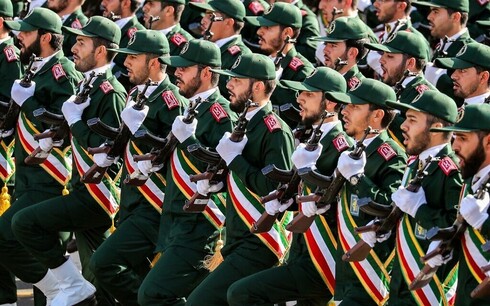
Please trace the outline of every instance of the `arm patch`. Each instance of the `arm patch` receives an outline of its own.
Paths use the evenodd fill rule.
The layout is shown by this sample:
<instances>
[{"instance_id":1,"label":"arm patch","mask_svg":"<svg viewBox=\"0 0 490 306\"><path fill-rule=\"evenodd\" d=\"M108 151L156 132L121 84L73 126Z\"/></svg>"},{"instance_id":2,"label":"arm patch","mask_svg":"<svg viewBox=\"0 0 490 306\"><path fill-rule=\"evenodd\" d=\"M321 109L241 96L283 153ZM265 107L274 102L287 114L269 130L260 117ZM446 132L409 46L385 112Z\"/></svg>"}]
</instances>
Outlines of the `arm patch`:
<instances>
[{"instance_id":1,"label":"arm patch","mask_svg":"<svg viewBox=\"0 0 490 306\"><path fill-rule=\"evenodd\" d=\"M397 155L396 151L387 143L383 143L377 150L377 152L386 160L384 161L388 161L390 160Z\"/></svg>"},{"instance_id":2,"label":"arm patch","mask_svg":"<svg viewBox=\"0 0 490 306\"><path fill-rule=\"evenodd\" d=\"M421 94L427 90L431 89L426 85L424 84L420 84L422 85L418 85L416 88L416 91L420 94Z\"/></svg>"},{"instance_id":3,"label":"arm patch","mask_svg":"<svg viewBox=\"0 0 490 306\"><path fill-rule=\"evenodd\" d=\"M221 120L221 119L229 117L228 116L228 115L224 109L220 104L216 102L209 109L214 119L219 123Z\"/></svg>"},{"instance_id":4,"label":"arm patch","mask_svg":"<svg viewBox=\"0 0 490 306\"><path fill-rule=\"evenodd\" d=\"M81 29L83 27L81 23L78 18L76 19L71 23L70 27L76 29Z\"/></svg>"},{"instance_id":5,"label":"arm patch","mask_svg":"<svg viewBox=\"0 0 490 306\"><path fill-rule=\"evenodd\" d=\"M261 3L254 1L249 4L248 8L254 15L258 15L263 13L265 10Z\"/></svg>"},{"instance_id":6,"label":"arm patch","mask_svg":"<svg viewBox=\"0 0 490 306\"><path fill-rule=\"evenodd\" d=\"M14 47L11 45L9 45L5 47L3 51L7 60L9 63L12 62L17 61L18 59L17 55L16 55Z\"/></svg>"},{"instance_id":7,"label":"arm patch","mask_svg":"<svg viewBox=\"0 0 490 306\"><path fill-rule=\"evenodd\" d=\"M179 102L175 96L172 91L168 90L162 93L162 98L167 105L168 109L171 110L179 106L180 105Z\"/></svg>"},{"instance_id":8,"label":"arm patch","mask_svg":"<svg viewBox=\"0 0 490 306\"><path fill-rule=\"evenodd\" d=\"M239 46L235 45L233 47L232 45L229 49L228 47L228 51L231 55L235 55L241 52L241 50Z\"/></svg>"},{"instance_id":9,"label":"arm patch","mask_svg":"<svg viewBox=\"0 0 490 306\"><path fill-rule=\"evenodd\" d=\"M292 70L297 71L302 67L304 66L304 64L299 58L295 57L290 61L289 66Z\"/></svg>"},{"instance_id":10,"label":"arm patch","mask_svg":"<svg viewBox=\"0 0 490 306\"><path fill-rule=\"evenodd\" d=\"M135 33L138 29L136 27L132 27L128 29L126 34L127 34L128 37L131 38L133 37Z\"/></svg>"},{"instance_id":11,"label":"arm patch","mask_svg":"<svg viewBox=\"0 0 490 306\"><path fill-rule=\"evenodd\" d=\"M104 93L105 94L106 94L114 90L113 86L112 85L109 81L105 80L107 81L102 82L99 87Z\"/></svg>"},{"instance_id":12,"label":"arm patch","mask_svg":"<svg viewBox=\"0 0 490 306\"><path fill-rule=\"evenodd\" d=\"M183 44L187 42L187 40L183 35L179 33L175 33L175 34L171 36L170 41L175 45L178 47L179 47Z\"/></svg>"},{"instance_id":13,"label":"arm patch","mask_svg":"<svg viewBox=\"0 0 490 306\"><path fill-rule=\"evenodd\" d=\"M439 161L438 165L447 177L452 171L456 170L457 172L458 168L458 167L451 158L446 156L446 157Z\"/></svg>"},{"instance_id":14,"label":"arm patch","mask_svg":"<svg viewBox=\"0 0 490 306\"><path fill-rule=\"evenodd\" d=\"M349 145L344 135L343 134L339 134L337 137L332 140L332 142L334 146L338 152L342 152L348 148L349 148Z\"/></svg>"},{"instance_id":15,"label":"arm patch","mask_svg":"<svg viewBox=\"0 0 490 306\"><path fill-rule=\"evenodd\" d=\"M269 116L264 117L264 122L266 126L271 133L277 130L280 130L282 127L280 123L277 119L274 114L267 115Z\"/></svg>"},{"instance_id":16,"label":"arm patch","mask_svg":"<svg viewBox=\"0 0 490 306\"><path fill-rule=\"evenodd\" d=\"M61 78L66 77L66 74L61 64L59 63L55 65L51 68L51 69L53 77L57 80L55 81L59 81Z\"/></svg>"}]
</instances>

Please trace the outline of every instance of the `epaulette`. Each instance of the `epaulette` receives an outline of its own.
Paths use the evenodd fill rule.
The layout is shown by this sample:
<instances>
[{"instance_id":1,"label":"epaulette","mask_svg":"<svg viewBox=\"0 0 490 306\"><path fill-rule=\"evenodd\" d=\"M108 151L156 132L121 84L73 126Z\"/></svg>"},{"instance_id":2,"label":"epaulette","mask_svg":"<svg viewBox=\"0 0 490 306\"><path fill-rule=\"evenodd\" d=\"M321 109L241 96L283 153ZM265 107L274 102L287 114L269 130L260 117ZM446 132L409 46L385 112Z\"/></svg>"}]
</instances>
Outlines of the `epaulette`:
<instances>
[{"instance_id":1,"label":"epaulette","mask_svg":"<svg viewBox=\"0 0 490 306\"><path fill-rule=\"evenodd\" d=\"M11 45L9 45L5 47L3 51L8 62L13 62L18 60L18 58L15 52L15 50L13 46Z\"/></svg>"},{"instance_id":2,"label":"epaulette","mask_svg":"<svg viewBox=\"0 0 490 306\"><path fill-rule=\"evenodd\" d=\"M348 148L349 148L349 145L344 135L342 134L340 134L331 141L338 152L342 152Z\"/></svg>"},{"instance_id":3,"label":"epaulette","mask_svg":"<svg viewBox=\"0 0 490 306\"><path fill-rule=\"evenodd\" d=\"M128 29L127 31L127 35L130 39L131 38L135 35L134 34L138 29L136 27L132 27Z\"/></svg>"},{"instance_id":4,"label":"epaulette","mask_svg":"<svg viewBox=\"0 0 490 306\"><path fill-rule=\"evenodd\" d=\"M347 84L349 89L354 88L360 83L360 82L359 78L358 78L354 76L355 77L351 77L348 81Z\"/></svg>"},{"instance_id":5,"label":"epaulette","mask_svg":"<svg viewBox=\"0 0 490 306\"><path fill-rule=\"evenodd\" d=\"M111 83L107 80L106 80L102 82L99 87L104 93L105 94L106 94L114 90L114 89Z\"/></svg>"},{"instance_id":6,"label":"epaulette","mask_svg":"<svg viewBox=\"0 0 490 306\"><path fill-rule=\"evenodd\" d=\"M175 45L178 47L179 47L183 44L187 42L187 40L183 35L179 33L175 33L175 34L171 36L170 41Z\"/></svg>"},{"instance_id":7,"label":"epaulette","mask_svg":"<svg viewBox=\"0 0 490 306\"><path fill-rule=\"evenodd\" d=\"M54 65L51 69L53 77L57 80L55 81L59 81L61 78L66 77L66 74L64 70L62 65L59 63L55 65Z\"/></svg>"},{"instance_id":8,"label":"epaulette","mask_svg":"<svg viewBox=\"0 0 490 306\"><path fill-rule=\"evenodd\" d=\"M231 55L235 55L241 52L241 50L239 46L237 45L235 45L228 48L228 51Z\"/></svg>"},{"instance_id":9,"label":"epaulette","mask_svg":"<svg viewBox=\"0 0 490 306\"><path fill-rule=\"evenodd\" d=\"M299 58L295 57L290 61L290 62L288 66L293 70L296 71L303 66L304 66L304 63Z\"/></svg>"},{"instance_id":10,"label":"epaulette","mask_svg":"<svg viewBox=\"0 0 490 306\"><path fill-rule=\"evenodd\" d=\"M407 166L411 165L416 159L417 161L418 155L410 155L408 159L407 160Z\"/></svg>"},{"instance_id":11,"label":"epaulette","mask_svg":"<svg viewBox=\"0 0 490 306\"><path fill-rule=\"evenodd\" d=\"M416 91L420 94L421 94L427 90L431 89L426 85L425 84L421 84L416 87Z\"/></svg>"},{"instance_id":12,"label":"epaulette","mask_svg":"<svg viewBox=\"0 0 490 306\"><path fill-rule=\"evenodd\" d=\"M384 161L388 161L390 160L397 155L396 151L387 143L383 143L379 148L378 146L377 152L386 160Z\"/></svg>"},{"instance_id":13,"label":"epaulette","mask_svg":"<svg viewBox=\"0 0 490 306\"><path fill-rule=\"evenodd\" d=\"M248 8L254 15L258 15L263 13L265 10L265 9L261 3L256 1L252 1L248 6Z\"/></svg>"},{"instance_id":14,"label":"epaulette","mask_svg":"<svg viewBox=\"0 0 490 306\"><path fill-rule=\"evenodd\" d=\"M450 157L446 156L438 162L438 165L446 176L447 176L455 170L457 171L458 169L458 167Z\"/></svg>"},{"instance_id":15,"label":"epaulette","mask_svg":"<svg viewBox=\"0 0 490 306\"><path fill-rule=\"evenodd\" d=\"M70 27L76 29L81 29L83 27L81 23L77 17L71 24Z\"/></svg>"},{"instance_id":16,"label":"epaulette","mask_svg":"<svg viewBox=\"0 0 490 306\"><path fill-rule=\"evenodd\" d=\"M180 105L178 100L175 96L173 92L170 90L166 90L168 91L164 91L161 96L164 101L167 105L168 109L171 110L179 106Z\"/></svg>"},{"instance_id":17,"label":"epaulette","mask_svg":"<svg viewBox=\"0 0 490 306\"><path fill-rule=\"evenodd\" d=\"M264 122L266 126L271 133L277 130L280 130L282 127L280 123L274 114L270 114L265 117L264 118Z\"/></svg>"},{"instance_id":18,"label":"epaulette","mask_svg":"<svg viewBox=\"0 0 490 306\"><path fill-rule=\"evenodd\" d=\"M223 118L227 118L228 116L227 112L224 109L219 103L215 102L209 109L214 119L219 123Z\"/></svg>"}]
</instances>

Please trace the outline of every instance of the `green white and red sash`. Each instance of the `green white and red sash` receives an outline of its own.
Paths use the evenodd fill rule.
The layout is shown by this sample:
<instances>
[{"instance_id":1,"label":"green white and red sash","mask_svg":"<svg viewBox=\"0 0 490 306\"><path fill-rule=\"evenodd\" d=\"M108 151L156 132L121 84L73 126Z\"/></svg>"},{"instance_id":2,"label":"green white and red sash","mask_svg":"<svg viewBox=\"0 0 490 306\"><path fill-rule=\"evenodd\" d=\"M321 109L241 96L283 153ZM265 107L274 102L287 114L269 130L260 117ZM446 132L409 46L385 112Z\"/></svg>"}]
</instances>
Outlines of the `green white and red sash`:
<instances>
[{"instance_id":1,"label":"green white and red sash","mask_svg":"<svg viewBox=\"0 0 490 306\"><path fill-rule=\"evenodd\" d=\"M13 139L10 143L11 144L7 144L3 138L0 142L0 179L6 184L13 174L15 170L15 163L12 156L13 153L14 143Z\"/></svg>"},{"instance_id":2,"label":"green white and red sash","mask_svg":"<svg viewBox=\"0 0 490 306\"><path fill-rule=\"evenodd\" d=\"M64 157L67 155L68 148L64 151L61 150L55 147L51 151L47 158L40 166L50 175L62 185L65 186L71 178L71 167L70 160ZM40 133L34 126L32 122L29 121L24 112L21 112L17 123L17 130L20 142L27 154L31 154L38 146L38 142L34 139L33 135Z\"/></svg>"},{"instance_id":3,"label":"green white and red sash","mask_svg":"<svg viewBox=\"0 0 490 306\"><path fill-rule=\"evenodd\" d=\"M104 210L112 219L118 210L120 198L120 191L116 184L117 184L106 172L101 182L97 184L84 184L92 197ZM77 140L73 137L71 137L71 141L74 164L82 177L94 163L92 158L86 150L78 144Z\"/></svg>"},{"instance_id":4,"label":"green white and red sash","mask_svg":"<svg viewBox=\"0 0 490 306\"><path fill-rule=\"evenodd\" d=\"M366 259L358 262L349 262L352 268L366 291L377 305L383 305L387 300L389 296L389 287L390 277L386 268L390 263L393 258L393 254L389 257L385 263L382 262L373 250L372 250ZM360 237L356 234L354 234L354 229L357 225L350 212L349 203L347 196L346 187L344 186L341 192L341 197L338 203L338 221L339 242L344 252L348 251L359 241Z\"/></svg>"},{"instance_id":5,"label":"green white and red sash","mask_svg":"<svg viewBox=\"0 0 490 306\"><path fill-rule=\"evenodd\" d=\"M165 178L159 173L153 173L147 180L143 186L136 186L140 192L151 205L161 214L162 212L162 207L165 195L164 191L166 184ZM143 154L133 141L130 141L126 147L125 158L125 166L130 176L133 173L137 170L137 163L133 159L133 155L139 155Z\"/></svg>"},{"instance_id":6,"label":"green white and red sash","mask_svg":"<svg viewBox=\"0 0 490 306\"><path fill-rule=\"evenodd\" d=\"M170 158L170 164L173 181L186 198L189 199L197 192L197 187L196 183L190 181L190 175L199 174L200 172L182 150L176 148ZM225 218L225 205L223 196L219 194L213 194L207 204L203 213L209 222L218 229L220 229L224 226Z\"/></svg>"},{"instance_id":7,"label":"green white and red sash","mask_svg":"<svg viewBox=\"0 0 490 306\"><path fill-rule=\"evenodd\" d=\"M227 179L228 185L228 191L231 201L242 220L249 229L255 221L259 219L265 210L258 195L249 190L239 178L239 177L231 171L230 172ZM272 228L268 232L257 234L256 235L278 258L281 263L288 250L292 239L292 233L285 230L285 226L291 221L292 217L291 212L286 212L281 220L276 221Z\"/></svg>"}]
</instances>

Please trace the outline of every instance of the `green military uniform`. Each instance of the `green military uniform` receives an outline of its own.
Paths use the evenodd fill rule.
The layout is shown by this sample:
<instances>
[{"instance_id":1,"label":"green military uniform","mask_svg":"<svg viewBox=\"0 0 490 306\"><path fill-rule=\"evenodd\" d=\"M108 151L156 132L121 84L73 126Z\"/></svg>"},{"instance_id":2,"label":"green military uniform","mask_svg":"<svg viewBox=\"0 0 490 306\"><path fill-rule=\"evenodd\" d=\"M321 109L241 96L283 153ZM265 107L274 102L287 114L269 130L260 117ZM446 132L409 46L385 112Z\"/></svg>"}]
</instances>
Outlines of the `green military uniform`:
<instances>
[{"instance_id":1,"label":"green military uniform","mask_svg":"<svg viewBox=\"0 0 490 306\"><path fill-rule=\"evenodd\" d=\"M302 25L300 34L297 40L296 47L297 51L305 57L309 62L313 63L316 61L315 57L316 43L308 39L311 37L316 37L320 35L320 31L317 19L315 14L308 6L304 4L302 0L298 0L295 4L301 11L302 19Z\"/></svg>"},{"instance_id":2,"label":"green military uniform","mask_svg":"<svg viewBox=\"0 0 490 306\"><path fill-rule=\"evenodd\" d=\"M183 12L181 18L180 23L188 33L191 33L193 37L197 38L201 36L200 26L200 22L202 18L201 13L192 8L192 7L188 4L194 2L191 0L186 0L185 2L186 4Z\"/></svg>"},{"instance_id":3,"label":"green military uniform","mask_svg":"<svg viewBox=\"0 0 490 306\"><path fill-rule=\"evenodd\" d=\"M195 187L185 182L190 174L206 171L206 164L187 153L187 146L199 142L202 146L214 148L224 133L231 131L234 118L229 107L229 102L221 96L217 88L197 108L197 125L195 134L186 139L183 143L179 143L167 165L165 178L167 183L156 250L162 253L160 258L144 280L139 290L138 301L141 305L185 305L185 299L209 272L202 267L202 261L206 255L212 254L212 246L216 237L215 228L204 215L183 212L184 203L195 193ZM179 56L164 58L163 62L175 67L186 67L200 64L208 66L220 66L219 48L210 42L201 40L192 40Z\"/></svg>"},{"instance_id":4,"label":"green military uniform","mask_svg":"<svg viewBox=\"0 0 490 306\"><path fill-rule=\"evenodd\" d=\"M242 34L243 40L246 46L254 53L260 53L260 47L258 41L258 37L257 33L258 27L252 25L246 22L241 32ZM265 11L269 10L270 6L266 1L262 0L244 0L243 3L246 9L246 16L252 16L250 17L258 16L262 15Z\"/></svg>"},{"instance_id":5,"label":"green military uniform","mask_svg":"<svg viewBox=\"0 0 490 306\"><path fill-rule=\"evenodd\" d=\"M484 20L490 20L490 1L469 0L469 13L467 26L471 37L475 38L476 41L481 36L486 34L485 30L478 26L477 21Z\"/></svg>"},{"instance_id":6,"label":"green military uniform","mask_svg":"<svg viewBox=\"0 0 490 306\"><path fill-rule=\"evenodd\" d=\"M142 188L124 183L121 187L121 201L119 209L119 220L117 229L96 251L93 255L90 264L91 269L95 275L99 284L109 292L121 303L125 305L138 305L137 300L138 289L150 268L148 261L152 259L157 241L161 210L165 190L154 190L163 187L163 176L159 173L153 175ZM182 113L187 101L180 96L177 87L171 83L167 75L153 91L147 90L148 100L146 104L149 109L143 125L150 132L155 135L164 136L170 131L173 120ZM169 53L169 47L164 35L156 31L143 30L136 33L134 42L128 48L117 51L127 54L134 54L151 53L163 56ZM132 160L132 153L150 152L151 148L146 144L138 142L131 142L129 151L126 151L122 177L125 177L134 171L135 164ZM143 85L138 85L130 94L132 101L136 99L138 92Z\"/></svg>"},{"instance_id":7,"label":"green military uniform","mask_svg":"<svg viewBox=\"0 0 490 306\"><path fill-rule=\"evenodd\" d=\"M88 19L83 13L81 8L76 10L68 16L68 18L63 22L63 26L71 28L78 29L82 28L87 23ZM73 56L71 49L76 42L76 35L69 32L64 32L63 45L63 51L65 55L70 58Z\"/></svg>"},{"instance_id":8,"label":"green military uniform","mask_svg":"<svg viewBox=\"0 0 490 306\"><path fill-rule=\"evenodd\" d=\"M193 36L190 34L185 30L184 30L180 24L176 24L172 30L166 35L166 37L169 43L170 50L169 54L173 56L178 55L181 51L182 49L189 40L193 39Z\"/></svg>"},{"instance_id":9,"label":"green military uniform","mask_svg":"<svg viewBox=\"0 0 490 306\"><path fill-rule=\"evenodd\" d=\"M0 55L0 71L4 72L0 74L0 100L4 102L9 102L10 98L10 92L12 85L15 80L20 78L22 74L22 66L19 59L19 49L15 46L12 38L7 38L6 40L0 43L0 50L4 51Z\"/></svg>"},{"instance_id":10,"label":"green military uniform","mask_svg":"<svg viewBox=\"0 0 490 306\"><path fill-rule=\"evenodd\" d=\"M360 71L357 65L354 65L352 68L347 71L344 75L344 77L347 83L347 86L348 90L349 90L354 87L360 82L358 81L362 81L365 77Z\"/></svg>"}]
</instances>

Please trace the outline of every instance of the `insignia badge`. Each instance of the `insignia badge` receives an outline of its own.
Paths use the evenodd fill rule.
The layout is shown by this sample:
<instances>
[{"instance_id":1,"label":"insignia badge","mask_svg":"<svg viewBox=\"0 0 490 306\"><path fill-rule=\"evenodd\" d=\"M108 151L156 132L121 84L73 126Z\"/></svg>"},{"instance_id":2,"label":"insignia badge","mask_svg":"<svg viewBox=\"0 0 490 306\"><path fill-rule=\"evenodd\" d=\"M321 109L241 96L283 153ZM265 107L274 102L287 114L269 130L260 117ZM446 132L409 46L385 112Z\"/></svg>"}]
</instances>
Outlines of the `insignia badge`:
<instances>
[{"instance_id":1,"label":"insignia badge","mask_svg":"<svg viewBox=\"0 0 490 306\"><path fill-rule=\"evenodd\" d=\"M393 32L389 34L389 35L384 42L385 43L389 43L394 40L397 35L398 32L397 31L393 31Z\"/></svg>"},{"instance_id":2,"label":"insignia badge","mask_svg":"<svg viewBox=\"0 0 490 306\"><path fill-rule=\"evenodd\" d=\"M448 176L452 171L457 170L458 170L458 168L457 166L451 158L446 156L447 157L445 157L439 161L438 165L446 176Z\"/></svg>"},{"instance_id":3,"label":"insignia badge","mask_svg":"<svg viewBox=\"0 0 490 306\"><path fill-rule=\"evenodd\" d=\"M416 87L416 91L420 94L421 94L427 90L431 89L426 85L424 84L420 84L422 85L419 85Z\"/></svg>"},{"instance_id":4,"label":"insignia badge","mask_svg":"<svg viewBox=\"0 0 490 306\"><path fill-rule=\"evenodd\" d=\"M268 15L272 10L274 6L274 4L272 4L267 11L265 11L264 15Z\"/></svg>"},{"instance_id":5,"label":"insignia badge","mask_svg":"<svg viewBox=\"0 0 490 306\"><path fill-rule=\"evenodd\" d=\"M269 132L273 132L276 130L281 129L281 125L279 121L277 119L274 114L267 115L269 116L264 117L264 121L267 128L268 128Z\"/></svg>"},{"instance_id":6,"label":"insignia badge","mask_svg":"<svg viewBox=\"0 0 490 306\"><path fill-rule=\"evenodd\" d=\"M231 70L235 69L239 65L241 60L241 56L239 56L233 65L232 64Z\"/></svg>"},{"instance_id":7,"label":"insignia badge","mask_svg":"<svg viewBox=\"0 0 490 306\"><path fill-rule=\"evenodd\" d=\"M248 8L254 15L258 15L264 12L265 10L265 9L260 2L259 2L254 1L249 4Z\"/></svg>"},{"instance_id":8,"label":"insignia badge","mask_svg":"<svg viewBox=\"0 0 490 306\"><path fill-rule=\"evenodd\" d=\"M184 43L187 43L187 39L181 34L179 33L175 33L170 39L171 42L175 45L179 47Z\"/></svg>"},{"instance_id":9,"label":"insignia badge","mask_svg":"<svg viewBox=\"0 0 490 306\"><path fill-rule=\"evenodd\" d=\"M127 36L131 38L131 36L132 38L137 30L137 28L135 27L131 27L133 28L128 29L127 34Z\"/></svg>"},{"instance_id":10,"label":"insignia badge","mask_svg":"<svg viewBox=\"0 0 490 306\"><path fill-rule=\"evenodd\" d=\"M477 0L480 6L483 6L489 3L490 1L490 0Z\"/></svg>"},{"instance_id":11,"label":"insignia badge","mask_svg":"<svg viewBox=\"0 0 490 306\"><path fill-rule=\"evenodd\" d=\"M182 49L180 53L180 55L181 55L185 54L188 50L189 46L189 44L187 41L186 43Z\"/></svg>"},{"instance_id":12,"label":"insignia badge","mask_svg":"<svg viewBox=\"0 0 490 306\"><path fill-rule=\"evenodd\" d=\"M51 70L54 77L57 81L61 78L64 77L66 77L66 74L61 64L57 64L53 66Z\"/></svg>"},{"instance_id":13,"label":"insignia badge","mask_svg":"<svg viewBox=\"0 0 490 306\"><path fill-rule=\"evenodd\" d=\"M421 240L426 240L426 238L427 230L419 225L417 222L414 229L414 233L417 238Z\"/></svg>"},{"instance_id":14,"label":"insignia badge","mask_svg":"<svg viewBox=\"0 0 490 306\"><path fill-rule=\"evenodd\" d=\"M328 34L332 34L335 30L335 21L333 21L329 26L326 31L327 33Z\"/></svg>"},{"instance_id":15,"label":"insignia badge","mask_svg":"<svg viewBox=\"0 0 490 306\"><path fill-rule=\"evenodd\" d=\"M288 66L293 70L296 71L301 67L305 65L303 63L299 58L295 57L290 61L290 62Z\"/></svg>"},{"instance_id":16,"label":"insignia badge","mask_svg":"<svg viewBox=\"0 0 490 306\"><path fill-rule=\"evenodd\" d=\"M386 160L384 161L388 161L397 155L393 148L388 144L387 143L383 143L379 148L378 146L377 152Z\"/></svg>"},{"instance_id":17,"label":"insignia badge","mask_svg":"<svg viewBox=\"0 0 490 306\"><path fill-rule=\"evenodd\" d=\"M229 49L228 47L228 51L231 55L235 55L241 52L241 48L240 50L239 46L235 45L233 47L232 45Z\"/></svg>"},{"instance_id":18,"label":"insignia badge","mask_svg":"<svg viewBox=\"0 0 490 306\"><path fill-rule=\"evenodd\" d=\"M357 89L361 84L362 83L360 79L356 77L353 77L349 79L348 83L349 91L353 91Z\"/></svg>"},{"instance_id":19,"label":"insignia badge","mask_svg":"<svg viewBox=\"0 0 490 306\"><path fill-rule=\"evenodd\" d=\"M71 28L77 29L81 29L83 27L78 18L74 20L71 24Z\"/></svg>"},{"instance_id":20,"label":"insignia badge","mask_svg":"<svg viewBox=\"0 0 490 306\"><path fill-rule=\"evenodd\" d=\"M8 45L10 46L5 47L3 51L8 62L13 62L18 60L16 59L18 59L13 46L12 45Z\"/></svg>"},{"instance_id":21,"label":"insignia badge","mask_svg":"<svg viewBox=\"0 0 490 306\"><path fill-rule=\"evenodd\" d=\"M343 134L339 134L336 138L334 138L332 142L333 142L334 147L336 148L338 152L342 152L348 148L349 148L349 145L346 139Z\"/></svg>"},{"instance_id":22,"label":"insignia badge","mask_svg":"<svg viewBox=\"0 0 490 306\"><path fill-rule=\"evenodd\" d=\"M305 78L308 79L309 79L315 75L318 71L316 68L310 75Z\"/></svg>"},{"instance_id":23,"label":"insignia badge","mask_svg":"<svg viewBox=\"0 0 490 306\"><path fill-rule=\"evenodd\" d=\"M128 42L127 46L131 46L135 41L136 39L136 35L132 35L134 36L130 36L130 38Z\"/></svg>"},{"instance_id":24,"label":"insignia badge","mask_svg":"<svg viewBox=\"0 0 490 306\"><path fill-rule=\"evenodd\" d=\"M359 211L358 196L354 194L351 194L350 205L350 211L351 215L358 217L359 215Z\"/></svg>"},{"instance_id":25,"label":"insignia badge","mask_svg":"<svg viewBox=\"0 0 490 306\"><path fill-rule=\"evenodd\" d=\"M112 85L111 85L109 81L105 80L107 81L102 82L99 87L104 93L105 94L109 93L110 92L115 89L113 87Z\"/></svg>"},{"instance_id":26,"label":"insignia badge","mask_svg":"<svg viewBox=\"0 0 490 306\"><path fill-rule=\"evenodd\" d=\"M162 93L162 98L167 105L168 109L171 110L179 106L179 102L175 96L172 91L168 90Z\"/></svg>"},{"instance_id":27,"label":"insignia badge","mask_svg":"<svg viewBox=\"0 0 490 306\"><path fill-rule=\"evenodd\" d=\"M462 55L466 52L467 48L467 45L465 44L458 52L456 55L456 57L458 57Z\"/></svg>"},{"instance_id":28,"label":"insignia badge","mask_svg":"<svg viewBox=\"0 0 490 306\"><path fill-rule=\"evenodd\" d=\"M214 119L219 123L221 119L229 117L228 116L228 115L221 105L219 103L215 103L210 107L210 111Z\"/></svg>"},{"instance_id":29,"label":"insignia badge","mask_svg":"<svg viewBox=\"0 0 490 306\"><path fill-rule=\"evenodd\" d=\"M458 108L458 114L456 119L456 123L459 123L462 119L464 115L465 111L465 107L464 105Z\"/></svg>"}]
</instances>

